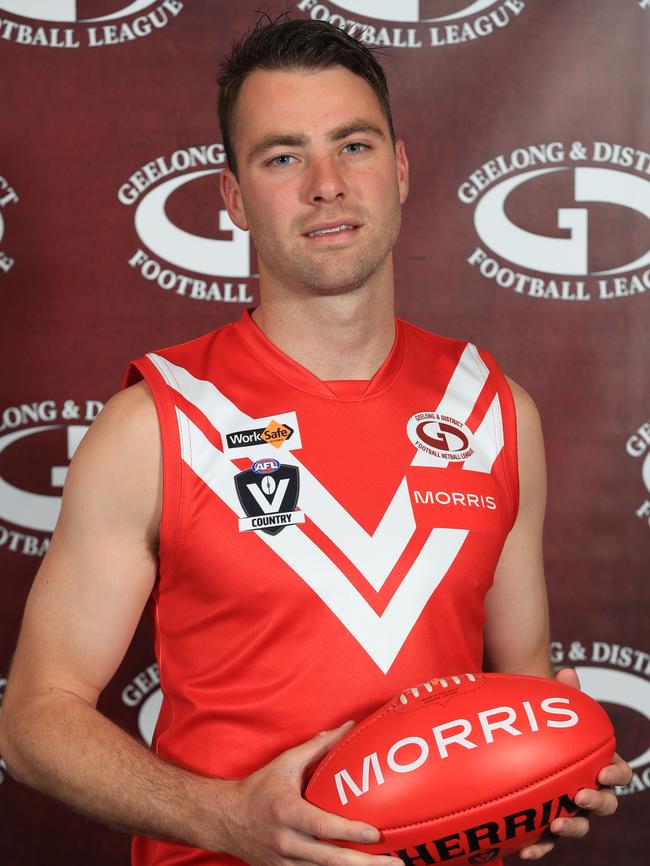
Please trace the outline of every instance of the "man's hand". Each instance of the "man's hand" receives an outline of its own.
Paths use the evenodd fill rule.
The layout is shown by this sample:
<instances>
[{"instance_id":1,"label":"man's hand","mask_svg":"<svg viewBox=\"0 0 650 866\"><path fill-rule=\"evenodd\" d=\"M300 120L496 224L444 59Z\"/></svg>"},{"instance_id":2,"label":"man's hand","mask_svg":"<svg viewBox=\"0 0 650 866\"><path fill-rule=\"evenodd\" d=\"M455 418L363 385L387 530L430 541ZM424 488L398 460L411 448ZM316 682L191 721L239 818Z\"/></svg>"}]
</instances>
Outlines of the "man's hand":
<instances>
[{"instance_id":1,"label":"man's hand","mask_svg":"<svg viewBox=\"0 0 650 866\"><path fill-rule=\"evenodd\" d=\"M308 741L283 753L247 778L235 784L224 822L228 843L226 851L253 866L284 866L290 862L294 866L317 864L321 866L403 866L402 861L388 856L372 855L336 846L321 839L333 839L367 843L379 841L380 835L377 829L365 823L348 820L322 810L303 799L302 792L306 769L324 756L349 729L353 723L349 722L337 729L320 733Z\"/></svg>"},{"instance_id":2,"label":"man's hand","mask_svg":"<svg viewBox=\"0 0 650 866\"><path fill-rule=\"evenodd\" d=\"M632 771L628 764L615 753L613 763L602 769L597 780L602 787L597 790L584 788L576 794L575 802L581 809L600 816L610 816L617 810L618 801L611 787L630 784ZM551 822L548 836L534 845L528 846L519 852L521 859L538 859L552 850L555 846L557 838L580 838L586 835L589 829L589 818L583 815L578 816L558 818ZM575 671L569 667L558 672L555 680L580 690L579 680Z\"/></svg>"}]
</instances>

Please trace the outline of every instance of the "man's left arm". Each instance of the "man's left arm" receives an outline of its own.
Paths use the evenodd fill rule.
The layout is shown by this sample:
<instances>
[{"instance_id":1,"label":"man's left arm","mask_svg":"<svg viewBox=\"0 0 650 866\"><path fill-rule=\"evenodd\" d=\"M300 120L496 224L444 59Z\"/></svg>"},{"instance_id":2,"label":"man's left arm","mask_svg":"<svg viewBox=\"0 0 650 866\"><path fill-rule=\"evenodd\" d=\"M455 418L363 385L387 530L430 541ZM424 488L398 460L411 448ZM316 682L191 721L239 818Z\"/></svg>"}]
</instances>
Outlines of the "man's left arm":
<instances>
[{"instance_id":1,"label":"man's left arm","mask_svg":"<svg viewBox=\"0 0 650 866\"><path fill-rule=\"evenodd\" d=\"M528 674L544 677L553 677L549 656L549 635L548 608L543 566L542 541L546 494L546 471L542 430L538 411L532 399L524 389L509 380L514 399L517 419L517 438L520 494L518 516L507 538L495 572L494 583L486 598L487 620L485 630L486 657L491 670L499 672ZM617 798L609 786L629 784L632 774L630 767L616 755L613 763L600 772L598 779L603 788L598 790L582 789L576 796L576 803L583 809L599 815L612 815L617 807ZM588 832L589 824L585 816L555 819L549 828L556 837L582 837ZM520 855L525 859L537 859L555 847L551 838L521 850ZM566 669L558 673L557 679L573 687L580 688L575 671Z\"/></svg>"}]
</instances>

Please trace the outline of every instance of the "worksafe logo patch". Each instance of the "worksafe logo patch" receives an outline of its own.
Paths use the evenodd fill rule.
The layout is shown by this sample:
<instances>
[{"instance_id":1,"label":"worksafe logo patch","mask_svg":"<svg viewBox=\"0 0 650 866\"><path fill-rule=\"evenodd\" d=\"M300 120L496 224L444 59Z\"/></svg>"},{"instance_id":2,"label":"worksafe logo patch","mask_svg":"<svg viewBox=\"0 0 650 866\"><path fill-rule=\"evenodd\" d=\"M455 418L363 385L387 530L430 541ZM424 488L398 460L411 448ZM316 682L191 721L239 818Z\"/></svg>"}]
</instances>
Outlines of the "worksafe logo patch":
<instances>
[{"instance_id":1,"label":"worksafe logo patch","mask_svg":"<svg viewBox=\"0 0 650 866\"><path fill-rule=\"evenodd\" d=\"M474 42L508 27L526 8L526 0L402 0L398 3L393 0L339 0L322 4L316 0L300 0L295 7L305 13L313 20L326 21L338 27L363 42L377 46L401 48L439 47Z\"/></svg>"},{"instance_id":2,"label":"worksafe logo patch","mask_svg":"<svg viewBox=\"0 0 650 866\"><path fill-rule=\"evenodd\" d=\"M273 451L269 451L269 445L276 451L295 451L302 447L299 427L296 412L277 414L268 418L257 419L247 427L240 426L224 431L223 440L223 453L231 459L246 457L256 461L274 459Z\"/></svg>"},{"instance_id":3,"label":"worksafe logo patch","mask_svg":"<svg viewBox=\"0 0 650 866\"><path fill-rule=\"evenodd\" d=\"M248 304L253 303L250 240L248 233L237 228L230 219L226 210L220 207L221 198L218 183L218 176L225 166L225 156L222 144L215 143L176 150L169 155L158 156L137 169L118 190L118 200L124 206L134 208L134 228L140 243L128 262L145 281L171 294L195 300Z\"/></svg>"},{"instance_id":4,"label":"worksafe logo patch","mask_svg":"<svg viewBox=\"0 0 650 866\"><path fill-rule=\"evenodd\" d=\"M490 158L459 185L459 201L473 208L473 226L479 242L466 260L483 278L524 296L550 300L582 301L624 298L650 291L650 154L634 147L600 141L586 144L576 140L569 145L557 142L526 146Z\"/></svg>"},{"instance_id":5,"label":"worksafe logo patch","mask_svg":"<svg viewBox=\"0 0 650 866\"><path fill-rule=\"evenodd\" d=\"M15 262L14 258L10 252L11 248L11 239L5 238L6 228L6 219L5 215L10 207L20 201L16 192L10 184L4 177L0 176L0 277L10 271Z\"/></svg>"},{"instance_id":6,"label":"worksafe logo patch","mask_svg":"<svg viewBox=\"0 0 650 866\"><path fill-rule=\"evenodd\" d=\"M628 439L626 443L626 451L629 456L640 461L641 477L645 490L643 494L644 500L635 510L636 517L646 522L646 524L650 529L650 420L642 423L639 427Z\"/></svg>"},{"instance_id":7,"label":"worksafe logo patch","mask_svg":"<svg viewBox=\"0 0 650 866\"><path fill-rule=\"evenodd\" d=\"M183 11L184 3L180 0L130 0L106 0L99 5L103 14L97 15L98 7L96 0L0 0L0 13L8 13L0 18L0 37L19 44L52 48L91 48L128 43L144 38L165 27Z\"/></svg>"},{"instance_id":8,"label":"worksafe logo patch","mask_svg":"<svg viewBox=\"0 0 650 866\"><path fill-rule=\"evenodd\" d=\"M0 548L25 555L42 557L46 551L60 511L61 495L69 463L89 426L104 405L95 399L78 402L66 400L59 404L52 399L5 407L0 417Z\"/></svg>"},{"instance_id":9,"label":"worksafe logo patch","mask_svg":"<svg viewBox=\"0 0 650 866\"><path fill-rule=\"evenodd\" d=\"M554 641L551 645L551 659L557 669L569 665L575 668L583 691L605 706L612 719L616 733L619 753L623 755L634 771L631 783L627 786L615 789L618 795L634 794L650 790L650 653L628 645L597 640L583 643L579 640L565 641Z\"/></svg>"}]
</instances>

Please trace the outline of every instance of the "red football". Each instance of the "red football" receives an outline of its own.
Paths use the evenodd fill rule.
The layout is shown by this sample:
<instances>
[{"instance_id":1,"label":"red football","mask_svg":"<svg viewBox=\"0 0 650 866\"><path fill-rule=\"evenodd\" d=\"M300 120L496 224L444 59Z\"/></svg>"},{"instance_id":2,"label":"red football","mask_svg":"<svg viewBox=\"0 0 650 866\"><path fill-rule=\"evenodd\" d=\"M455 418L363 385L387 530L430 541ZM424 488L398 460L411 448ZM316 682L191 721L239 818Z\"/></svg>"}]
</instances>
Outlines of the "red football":
<instances>
[{"instance_id":1,"label":"red football","mask_svg":"<svg viewBox=\"0 0 650 866\"><path fill-rule=\"evenodd\" d=\"M514 852L535 841L554 818L578 812L572 799L581 787L597 787L597 773L611 761L615 748L614 732L606 712L588 695L552 680L528 676L478 673L440 678L407 690L352 729L318 765L308 783L305 798L323 809L348 818L367 822L381 830L381 842L368 845L341 843L370 853L388 853L399 856L409 866L423 866L453 860L455 864L484 863Z\"/></svg>"}]
</instances>

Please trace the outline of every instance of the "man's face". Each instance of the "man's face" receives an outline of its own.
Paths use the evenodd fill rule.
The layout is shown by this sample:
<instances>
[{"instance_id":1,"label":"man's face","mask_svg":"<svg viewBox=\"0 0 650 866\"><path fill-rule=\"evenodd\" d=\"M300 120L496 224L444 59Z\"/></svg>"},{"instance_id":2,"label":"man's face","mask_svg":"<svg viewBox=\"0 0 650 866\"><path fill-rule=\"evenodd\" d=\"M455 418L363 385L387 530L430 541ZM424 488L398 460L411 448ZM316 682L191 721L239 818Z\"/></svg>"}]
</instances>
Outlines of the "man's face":
<instances>
[{"instance_id":1,"label":"man's face","mask_svg":"<svg viewBox=\"0 0 650 866\"><path fill-rule=\"evenodd\" d=\"M401 141L394 148L385 118L374 92L364 79L337 65L321 71L253 71L244 82L237 104L233 136L238 168L238 180L229 172L222 173L222 193L232 219L242 229L250 228L259 258L260 272L266 283L318 294L338 294L358 288L372 276L390 268L390 253L399 232L401 209L408 190L408 165Z\"/></svg>"}]
</instances>

